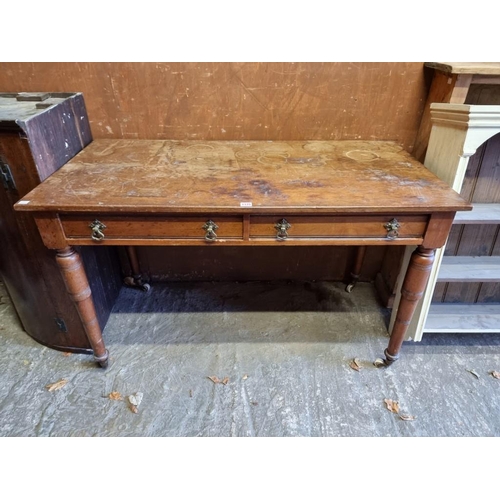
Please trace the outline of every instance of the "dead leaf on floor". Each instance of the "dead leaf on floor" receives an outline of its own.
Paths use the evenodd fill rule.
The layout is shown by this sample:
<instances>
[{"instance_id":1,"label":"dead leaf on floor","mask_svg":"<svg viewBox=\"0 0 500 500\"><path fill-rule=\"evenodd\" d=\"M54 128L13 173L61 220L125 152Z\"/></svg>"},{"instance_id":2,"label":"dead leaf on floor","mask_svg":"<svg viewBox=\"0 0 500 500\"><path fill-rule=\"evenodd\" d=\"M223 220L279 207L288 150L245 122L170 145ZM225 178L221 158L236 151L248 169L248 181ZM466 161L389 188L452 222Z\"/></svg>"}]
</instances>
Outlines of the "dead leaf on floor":
<instances>
[{"instance_id":1,"label":"dead leaf on floor","mask_svg":"<svg viewBox=\"0 0 500 500\"><path fill-rule=\"evenodd\" d=\"M491 371L489 372L494 378L499 379L500 379L500 372L496 371Z\"/></svg>"},{"instance_id":2,"label":"dead leaf on floor","mask_svg":"<svg viewBox=\"0 0 500 500\"><path fill-rule=\"evenodd\" d=\"M399 414L400 419L406 421L413 421L417 418L411 415L407 415Z\"/></svg>"},{"instance_id":3,"label":"dead leaf on floor","mask_svg":"<svg viewBox=\"0 0 500 500\"><path fill-rule=\"evenodd\" d=\"M49 384L45 386L48 391L51 392L55 391L60 389L66 385L68 381L66 379L62 379L52 384Z\"/></svg>"},{"instance_id":4,"label":"dead leaf on floor","mask_svg":"<svg viewBox=\"0 0 500 500\"><path fill-rule=\"evenodd\" d=\"M242 380L246 380L248 377L248 376L246 373L244 376L243 374Z\"/></svg>"},{"instance_id":5,"label":"dead leaf on floor","mask_svg":"<svg viewBox=\"0 0 500 500\"><path fill-rule=\"evenodd\" d=\"M111 400L115 400L119 401L123 400L123 398L121 394L119 392L113 391L108 396L109 399Z\"/></svg>"},{"instance_id":6,"label":"dead leaf on floor","mask_svg":"<svg viewBox=\"0 0 500 500\"><path fill-rule=\"evenodd\" d=\"M226 385L229 381L229 377L225 377L224 379L220 379L216 376L208 376L207 378L211 380L214 384L218 384L220 383L224 385Z\"/></svg>"},{"instance_id":7,"label":"dead leaf on floor","mask_svg":"<svg viewBox=\"0 0 500 500\"><path fill-rule=\"evenodd\" d=\"M353 369L359 372L361 368L361 366L358 358L354 358L351 362L349 366Z\"/></svg>"},{"instance_id":8,"label":"dead leaf on floor","mask_svg":"<svg viewBox=\"0 0 500 500\"><path fill-rule=\"evenodd\" d=\"M63 356L68 357L72 355L74 353L70 352L63 352Z\"/></svg>"},{"instance_id":9,"label":"dead leaf on floor","mask_svg":"<svg viewBox=\"0 0 500 500\"><path fill-rule=\"evenodd\" d=\"M478 379L480 378L478 374L473 370L465 370L470 373Z\"/></svg>"},{"instance_id":10,"label":"dead leaf on floor","mask_svg":"<svg viewBox=\"0 0 500 500\"><path fill-rule=\"evenodd\" d=\"M386 404L387 409L393 413L399 414L399 403L398 401L394 401L391 399L384 399L384 403Z\"/></svg>"},{"instance_id":11,"label":"dead leaf on floor","mask_svg":"<svg viewBox=\"0 0 500 500\"><path fill-rule=\"evenodd\" d=\"M137 414L138 413L138 409L137 406L133 405L130 405L130 409L133 413Z\"/></svg>"}]
</instances>

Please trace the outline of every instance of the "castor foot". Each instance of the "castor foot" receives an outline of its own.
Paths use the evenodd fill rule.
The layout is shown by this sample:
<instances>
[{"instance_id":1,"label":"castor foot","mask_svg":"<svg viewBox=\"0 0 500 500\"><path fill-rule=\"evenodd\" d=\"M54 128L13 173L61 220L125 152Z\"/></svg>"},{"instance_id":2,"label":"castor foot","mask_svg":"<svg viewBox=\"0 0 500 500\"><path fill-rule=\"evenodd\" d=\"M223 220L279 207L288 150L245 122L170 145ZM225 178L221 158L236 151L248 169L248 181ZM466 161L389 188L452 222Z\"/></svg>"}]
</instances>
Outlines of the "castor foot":
<instances>
[{"instance_id":1,"label":"castor foot","mask_svg":"<svg viewBox=\"0 0 500 500\"><path fill-rule=\"evenodd\" d=\"M140 277L134 277L130 276L125 278L124 279L124 285L128 287L135 288L136 288L146 293L150 290L151 286L149 283L144 283Z\"/></svg>"},{"instance_id":2,"label":"castor foot","mask_svg":"<svg viewBox=\"0 0 500 500\"><path fill-rule=\"evenodd\" d=\"M399 359L399 354L395 355L390 355L387 350L386 348L384 352L385 358L386 359L377 358L374 362L373 364L378 368L387 367L391 365Z\"/></svg>"},{"instance_id":3,"label":"castor foot","mask_svg":"<svg viewBox=\"0 0 500 500\"><path fill-rule=\"evenodd\" d=\"M98 363L101 368L105 369L108 367L109 353L107 349L104 355L100 357L94 356L94 360Z\"/></svg>"}]
</instances>

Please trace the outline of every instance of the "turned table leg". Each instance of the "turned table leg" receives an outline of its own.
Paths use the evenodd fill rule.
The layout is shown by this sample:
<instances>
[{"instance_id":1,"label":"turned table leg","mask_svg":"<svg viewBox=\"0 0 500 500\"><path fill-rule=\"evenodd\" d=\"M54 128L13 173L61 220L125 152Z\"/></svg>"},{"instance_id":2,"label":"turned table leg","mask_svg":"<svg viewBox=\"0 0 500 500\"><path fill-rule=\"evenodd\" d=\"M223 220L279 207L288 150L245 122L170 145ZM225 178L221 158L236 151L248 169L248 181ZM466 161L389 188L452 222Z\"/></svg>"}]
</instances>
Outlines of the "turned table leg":
<instances>
[{"instance_id":1,"label":"turned table leg","mask_svg":"<svg viewBox=\"0 0 500 500\"><path fill-rule=\"evenodd\" d=\"M149 291L150 287L148 283L143 282L142 275L140 268L139 262L136 249L134 246L127 246L126 249L132 273L132 276L125 278L124 282L126 286L137 288L145 292Z\"/></svg>"},{"instance_id":2,"label":"turned table leg","mask_svg":"<svg viewBox=\"0 0 500 500\"><path fill-rule=\"evenodd\" d=\"M429 249L419 246L413 253L402 285L401 298L398 310L388 346L384 353L386 357L384 364L388 367L399 358L399 352L409 325L419 300L422 298L427 283L434 259L435 249Z\"/></svg>"},{"instance_id":3,"label":"turned table leg","mask_svg":"<svg viewBox=\"0 0 500 500\"><path fill-rule=\"evenodd\" d=\"M100 327L98 322L89 284L81 258L74 248L68 247L57 250L56 260L62 274L68 292L75 304L94 353L94 359L103 368L107 367L109 354L104 344Z\"/></svg>"},{"instance_id":4,"label":"turned table leg","mask_svg":"<svg viewBox=\"0 0 500 500\"><path fill-rule=\"evenodd\" d=\"M360 277L361 269L364 259L366 252L367 246L359 246L356 251L355 264L351 271L351 281L346 287L346 292L350 293L356 285Z\"/></svg>"}]
</instances>

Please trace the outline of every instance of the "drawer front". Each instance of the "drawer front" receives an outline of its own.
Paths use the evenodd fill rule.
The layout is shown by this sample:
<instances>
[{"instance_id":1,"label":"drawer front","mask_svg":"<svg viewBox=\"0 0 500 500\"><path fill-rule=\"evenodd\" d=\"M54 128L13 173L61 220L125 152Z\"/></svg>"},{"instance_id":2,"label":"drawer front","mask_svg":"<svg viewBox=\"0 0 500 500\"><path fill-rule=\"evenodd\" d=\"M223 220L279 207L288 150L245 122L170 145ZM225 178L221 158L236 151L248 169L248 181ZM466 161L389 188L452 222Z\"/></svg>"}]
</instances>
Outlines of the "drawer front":
<instances>
[{"instance_id":1,"label":"drawer front","mask_svg":"<svg viewBox=\"0 0 500 500\"><path fill-rule=\"evenodd\" d=\"M205 216L197 216L167 217L155 216L147 217L109 216L96 214L86 216L67 216L61 215L61 221L67 238L86 239L92 240L92 230L90 226L95 220L106 227L99 229L104 236L102 240L125 239L182 239L205 240L208 231L209 237L213 238L213 233L217 234L215 240L224 239L242 239L243 232L242 217L216 216L212 218ZM204 227L209 220L214 222L217 227L212 226L213 232Z\"/></svg>"},{"instance_id":2,"label":"drawer front","mask_svg":"<svg viewBox=\"0 0 500 500\"><path fill-rule=\"evenodd\" d=\"M284 219L290 225L286 229L286 239L301 238L377 238L394 239L388 238L390 229L384 226L390 223L394 218L390 216L343 216L339 217L331 216L285 216L251 216L250 221L250 238L270 238L277 239L279 229L274 227ZM424 235L429 216L423 215L397 217L397 239L406 238L420 238Z\"/></svg>"}]
</instances>

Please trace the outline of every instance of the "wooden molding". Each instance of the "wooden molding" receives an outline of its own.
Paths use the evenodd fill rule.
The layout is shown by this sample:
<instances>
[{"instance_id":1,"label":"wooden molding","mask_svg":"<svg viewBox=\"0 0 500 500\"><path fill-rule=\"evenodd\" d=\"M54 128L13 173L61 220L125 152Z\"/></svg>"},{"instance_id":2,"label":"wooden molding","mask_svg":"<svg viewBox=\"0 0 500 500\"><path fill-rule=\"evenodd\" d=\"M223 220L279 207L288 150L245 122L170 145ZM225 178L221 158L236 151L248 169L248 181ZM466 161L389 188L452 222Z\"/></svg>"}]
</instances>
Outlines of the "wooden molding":
<instances>
[{"instance_id":1,"label":"wooden molding","mask_svg":"<svg viewBox=\"0 0 500 500\"><path fill-rule=\"evenodd\" d=\"M491 106L477 105L432 103L431 106L431 118L433 127L444 127L460 129L467 132L465 138L463 145L463 149L460 153L461 156L471 156L481 144L500 131L500 105Z\"/></svg>"}]
</instances>

